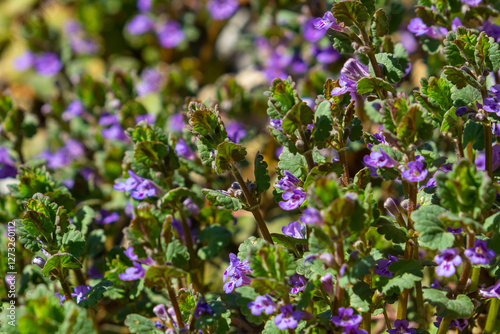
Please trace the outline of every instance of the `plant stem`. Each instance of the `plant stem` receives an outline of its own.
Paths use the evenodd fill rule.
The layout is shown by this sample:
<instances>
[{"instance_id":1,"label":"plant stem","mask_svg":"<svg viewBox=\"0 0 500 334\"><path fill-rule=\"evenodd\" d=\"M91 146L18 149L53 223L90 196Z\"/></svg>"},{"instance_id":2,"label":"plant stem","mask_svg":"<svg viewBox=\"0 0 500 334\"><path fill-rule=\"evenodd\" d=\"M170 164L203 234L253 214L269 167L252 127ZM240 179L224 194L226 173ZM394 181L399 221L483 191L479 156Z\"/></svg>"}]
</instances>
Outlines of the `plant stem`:
<instances>
[{"instance_id":1,"label":"plant stem","mask_svg":"<svg viewBox=\"0 0 500 334\"><path fill-rule=\"evenodd\" d=\"M461 121L460 119L460 124L458 127L458 134L457 138L454 139L455 145L455 149L457 157L457 160L463 159L465 157L464 152L462 140L462 131L463 133Z\"/></svg>"},{"instance_id":2,"label":"plant stem","mask_svg":"<svg viewBox=\"0 0 500 334\"><path fill-rule=\"evenodd\" d=\"M74 271L77 281L79 285L86 285L86 281L82 272L81 269L76 269L72 270Z\"/></svg>"},{"instance_id":3,"label":"plant stem","mask_svg":"<svg viewBox=\"0 0 500 334\"><path fill-rule=\"evenodd\" d=\"M472 271L471 286L469 290L469 292L474 292L477 290L481 269L480 267L473 267Z\"/></svg>"},{"instance_id":4,"label":"plant stem","mask_svg":"<svg viewBox=\"0 0 500 334\"><path fill-rule=\"evenodd\" d=\"M422 285L421 281L417 281L416 283L415 281L416 302L417 314L417 321L420 329L425 329L425 311L424 306L422 289ZM414 259L419 260L418 242L416 241L414 246L413 247L413 255Z\"/></svg>"},{"instance_id":5,"label":"plant stem","mask_svg":"<svg viewBox=\"0 0 500 334\"><path fill-rule=\"evenodd\" d=\"M456 290L457 294L462 294L465 290L469 279L471 274L472 265L470 261L466 261L463 267L462 273L459 280ZM471 231L467 236L467 248L470 248L474 247L475 235Z\"/></svg>"},{"instance_id":6,"label":"plant stem","mask_svg":"<svg viewBox=\"0 0 500 334\"><path fill-rule=\"evenodd\" d=\"M409 290L408 289L404 289L403 292L400 293L398 301L398 319L406 319L407 315L407 307Z\"/></svg>"},{"instance_id":7,"label":"plant stem","mask_svg":"<svg viewBox=\"0 0 500 334\"><path fill-rule=\"evenodd\" d=\"M437 334L446 334L449 328L451 322L451 318L447 317L446 317L444 318L443 318L438 330Z\"/></svg>"},{"instance_id":8,"label":"plant stem","mask_svg":"<svg viewBox=\"0 0 500 334\"><path fill-rule=\"evenodd\" d=\"M483 334L492 334L495 328L495 324L499 313L500 303L500 299L498 298L492 298L490 302L490 306Z\"/></svg>"},{"instance_id":9,"label":"plant stem","mask_svg":"<svg viewBox=\"0 0 500 334\"><path fill-rule=\"evenodd\" d=\"M312 152L310 149L309 142L302 128L302 126L298 126L300 127L298 128L301 139L304 143L304 151L303 156L305 157L309 172L315 167L314 158L313 160Z\"/></svg>"},{"instance_id":10,"label":"plant stem","mask_svg":"<svg viewBox=\"0 0 500 334\"><path fill-rule=\"evenodd\" d=\"M486 170L488 174L488 175L491 179L493 178L492 173L492 134L491 125L489 124L483 124L484 131L485 147L485 160Z\"/></svg>"},{"instance_id":11,"label":"plant stem","mask_svg":"<svg viewBox=\"0 0 500 334\"><path fill-rule=\"evenodd\" d=\"M170 279L165 280L167 291L175 313L178 324L180 329L182 329L185 327L180 309L177 301L177 297L174 291L171 286Z\"/></svg>"},{"instance_id":12,"label":"plant stem","mask_svg":"<svg viewBox=\"0 0 500 334\"><path fill-rule=\"evenodd\" d=\"M386 305L384 304L383 308L381 309L383 309L383 313L386 324L388 330L392 328L391 323L388 316L386 309Z\"/></svg>"},{"instance_id":13,"label":"plant stem","mask_svg":"<svg viewBox=\"0 0 500 334\"><path fill-rule=\"evenodd\" d=\"M67 281L67 277L65 276L63 271L64 269L60 267L58 270L59 272L59 280L61 284L64 294L65 298L65 302L66 301L72 300L71 291L69 285Z\"/></svg>"},{"instance_id":14,"label":"plant stem","mask_svg":"<svg viewBox=\"0 0 500 334\"><path fill-rule=\"evenodd\" d=\"M342 176L342 180L345 186L347 187L349 184L349 167L346 158L346 156L344 148L343 148L339 150L338 149L338 153L339 159L343 168L344 172Z\"/></svg>"},{"instance_id":15,"label":"plant stem","mask_svg":"<svg viewBox=\"0 0 500 334\"><path fill-rule=\"evenodd\" d=\"M411 214L417 209L417 190L414 183L410 182L408 182L409 197L408 210L408 228L412 230L413 230L413 222L411 218Z\"/></svg>"},{"instance_id":16,"label":"plant stem","mask_svg":"<svg viewBox=\"0 0 500 334\"><path fill-rule=\"evenodd\" d=\"M250 210L254 216L256 220L261 233L264 239L271 244L274 244L270 233L260 211L260 206L258 206L250 192L241 174L233 162L231 168L232 173L238 182L245 196L247 203L250 208Z\"/></svg>"},{"instance_id":17,"label":"plant stem","mask_svg":"<svg viewBox=\"0 0 500 334\"><path fill-rule=\"evenodd\" d=\"M192 239L191 232L186 218L182 209L179 205L177 208L181 220L181 224L183 231L186 243L187 248L190 255L190 262L193 266L191 267L197 267L193 265L197 259L197 255L194 249L194 243ZM190 273L191 280L196 291L203 293L203 286L200 282L200 280L198 276L199 270Z\"/></svg>"}]
</instances>

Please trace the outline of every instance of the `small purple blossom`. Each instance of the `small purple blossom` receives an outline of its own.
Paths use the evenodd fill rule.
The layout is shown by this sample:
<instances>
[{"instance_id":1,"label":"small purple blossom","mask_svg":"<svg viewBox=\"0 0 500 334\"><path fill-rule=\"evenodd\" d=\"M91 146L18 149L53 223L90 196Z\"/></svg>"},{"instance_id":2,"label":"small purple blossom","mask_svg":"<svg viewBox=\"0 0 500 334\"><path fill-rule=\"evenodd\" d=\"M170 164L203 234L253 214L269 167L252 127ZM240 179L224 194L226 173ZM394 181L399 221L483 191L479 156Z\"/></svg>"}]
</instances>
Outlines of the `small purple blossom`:
<instances>
[{"instance_id":1,"label":"small purple blossom","mask_svg":"<svg viewBox=\"0 0 500 334\"><path fill-rule=\"evenodd\" d=\"M299 188L300 189L296 189L282 193L282 197L284 201L279 201L279 205L283 210L290 211L297 209L305 201L306 197L306 193Z\"/></svg>"},{"instance_id":2,"label":"small purple blossom","mask_svg":"<svg viewBox=\"0 0 500 334\"><path fill-rule=\"evenodd\" d=\"M267 293L265 296L257 296L256 299L248 304L248 307L253 315L257 316L262 314L263 311L266 315L271 315L275 311L277 306L276 305L272 299Z\"/></svg>"},{"instance_id":3,"label":"small purple blossom","mask_svg":"<svg viewBox=\"0 0 500 334\"><path fill-rule=\"evenodd\" d=\"M472 7L476 7L480 4L482 0L462 0L460 1L464 4L466 4Z\"/></svg>"},{"instance_id":4,"label":"small purple blossom","mask_svg":"<svg viewBox=\"0 0 500 334\"><path fill-rule=\"evenodd\" d=\"M352 308L344 308L342 307L338 309L338 316L332 316L331 320L336 326L343 327L357 327L362 320L362 316L360 315L353 315L353 311L354 312Z\"/></svg>"},{"instance_id":5,"label":"small purple blossom","mask_svg":"<svg viewBox=\"0 0 500 334\"><path fill-rule=\"evenodd\" d=\"M317 29L315 25L317 19L311 18L305 22L302 26L302 35L305 40L313 43L319 41L326 33L327 29Z\"/></svg>"},{"instance_id":6,"label":"small purple blossom","mask_svg":"<svg viewBox=\"0 0 500 334\"><path fill-rule=\"evenodd\" d=\"M370 76L369 71L367 66L361 63L355 58L349 58L344 65L341 71L341 75L339 81L340 87L336 87L332 90L331 95L338 96L344 94L348 92L356 92L357 88L357 82L362 78Z\"/></svg>"},{"instance_id":7,"label":"small purple blossom","mask_svg":"<svg viewBox=\"0 0 500 334\"><path fill-rule=\"evenodd\" d=\"M305 224L315 224L320 225L323 223L323 219L320 212L316 209L311 207L306 209L302 212L302 216L300 217L300 221Z\"/></svg>"},{"instance_id":8,"label":"small purple blossom","mask_svg":"<svg viewBox=\"0 0 500 334\"><path fill-rule=\"evenodd\" d=\"M282 231L284 235L292 237L298 239L305 239L304 235L305 225L302 224L296 221L290 223L286 226L282 226Z\"/></svg>"},{"instance_id":9,"label":"small purple blossom","mask_svg":"<svg viewBox=\"0 0 500 334\"><path fill-rule=\"evenodd\" d=\"M147 12L151 10L152 8L152 0L137 0L137 1L136 5L138 10L142 12Z\"/></svg>"},{"instance_id":10,"label":"small purple blossom","mask_svg":"<svg viewBox=\"0 0 500 334\"><path fill-rule=\"evenodd\" d=\"M177 155L182 156L189 160L195 158L195 154L193 150L187 144L182 138L181 138L180 137L175 146L175 150L177 154Z\"/></svg>"},{"instance_id":11,"label":"small purple blossom","mask_svg":"<svg viewBox=\"0 0 500 334\"><path fill-rule=\"evenodd\" d=\"M17 71L25 71L29 69L34 66L35 55L30 51L25 51L25 52L16 58L15 57L14 64L13 63L14 67Z\"/></svg>"},{"instance_id":12,"label":"small purple blossom","mask_svg":"<svg viewBox=\"0 0 500 334\"><path fill-rule=\"evenodd\" d=\"M235 13L239 6L239 2L236 0L210 0L206 3L206 7L209 12L211 16L214 20L222 20L226 19L230 17Z\"/></svg>"},{"instance_id":13,"label":"small purple blossom","mask_svg":"<svg viewBox=\"0 0 500 334\"><path fill-rule=\"evenodd\" d=\"M141 81L137 85L137 95L141 96L160 91L162 77L160 73L154 69L150 68L147 68L142 71L141 76Z\"/></svg>"},{"instance_id":14,"label":"small purple blossom","mask_svg":"<svg viewBox=\"0 0 500 334\"><path fill-rule=\"evenodd\" d=\"M450 277L455 274L456 268L462 264L462 260L456 249L452 248L444 250L439 254L434 257L434 261L439 265L436 268L436 274L439 276Z\"/></svg>"},{"instance_id":15,"label":"small purple blossom","mask_svg":"<svg viewBox=\"0 0 500 334\"><path fill-rule=\"evenodd\" d=\"M15 165L15 163L11 157L10 157L8 149L0 146L0 179L8 178L11 177L15 177L17 173L17 169Z\"/></svg>"},{"instance_id":16,"label":"small purple blossom","mask_svg":"<svg viewBox=\"0 0 500 334\"><path fill-rule=\"evenodd\" d=\"M138 14L132 18L132 20L127 23L126 28L127 32L132 35L141 35L145 33L153 30L155 26L155 23L148 15L144 14Z\"/></svg>"},{"instance_id":17,"label":"small purple blossom","mask_svg":"<svg viewBox=\"0 0 500 334\"><path fill-rule=\"evenodd\" d=\"M204 313L209 313L207 314L213 315L213 311L209 305L208 303L203 301L203 297L201 297L197 304L193 313L194 320L195 319L197 319L201 317Z\"/></svg>"},{"instance_id":18,"label":"small purple blossom","mask_svg":"<svg viewBox=\"0 0 500 334\"><path fill-rule=\"evenodd\" d=\"M230 122L226 127L227 135L230 140L235 143L239 143L247 134L247 132L244 128L242 123L237 122Z\"/></svg>"},{"instance_id":19,"label":"small purple blossom","mask_svg":"<svg viewBox=\"0 0 500 334\"><path fill-rule=\"evenodd\" d=\"M286 171L283 171L284 176L276 183L275 182L275 187L281 190L287 191L291 191L295 189L296 187L304 185L303 184L303 182L298 178L289 172L285 170Z\"/></svg>"},{"instance_id":20,"label":"small purple blossom","mask_svg":"<svg viewBox=\"0 0 500 334\"><path fill-rule=\"evenodd\" d=\"M180 44L185 38L185 34L181 26L178 22L174 21L169 21L157 30L157 35L159 44L164 48L169 49L173 48Z\"/></svg>"},{"instance_id":21,"label":"small purple blossom","mask_svg":"<svg viewBox=\"0 0 500 334\"><path fill-rule=\"evenodd\" d=\"M378 260L375 268L374 273L382 276L389 277L393 277L393 273L388 270L388 266L392 263L398 261L398 258L389 254L389 260L384 259Z\"/></svg>"},{"instance_id":22,"label":"small purple blossom","mask_svg":"<svg viewBox=\"0 0 500 334\"><path fill-rule=\"evenodd\" d=\"M468 257L472 264L481 264L486 265L490 264L493 259L496 255L495 251L491 249L486 248L487 244L487 240L483 240L475 239L475 246L467 249L463 253Z\"/></svg>"},{"instance_id":23,"label":"small purple blossom","mask_svg":"<svg viewBox=\"0 0 500 334\"><path fill-rule=\"evenodd\" d=\"M149 180L140 177L133 172L134 171L129 170L128 173L131 176L124 182L119 182L115 184L113 188L116 190L130 192L131 197L138 200L141 200L147 197L151 197L160 196L163 192L155 183Z\"/></svg>"},{"instance_id":24,"label":"small purple blossom","mask_svg":"<svg viewBox=\"0 0 500 334\"><path fill-rule=\"evenodd\" d=\"M320 280L322 287L325 292L328 296L333 297L334 293L333 276L331 273L327 273L321 277Z\"/></svg>"},{"instance_id":25,"label":"small purple blossom","mask_svg":"<svg viewBox=\"0 0 500 334\"><path fill-rule=\"evenodd\" d=\"M290 291L290 294L296 294L304 289L307 281L306 277L302 275L296 273L292 275L291 274L289 281L289 283L292 287Z\"/></svg>"},{"instance_id":26,"label":"small purple blossom","mask_svg":"<svg viewBox=\"0 0 500 334\"><path fill-rule=\"evenodd\" d=\"M389 168L396 167L398 164L395 160L385 153L382 148L380 148L380 152L376 152L376 151L371 152L369 156L365 156L363 160L366 165L372 167L384 167Z\"/></svg>"},{"instance_id":27,"label":"small purple blossom","mask_svg":"<svg viewBox=\"0 0 500 334\"><path fill-rule=\"evenodd\" d=\"M68 121L85 113L85 111L83 105L80 100L75 100L69 104L61 116L63 120L67 122Z\"/></svg>"},{"instance_id":28,"label":"small purple blossom","mask_svg":"<svg viewBox=\"0 0 500 334\"><path fill-rule=\"evenodd\" d=\"M248 260L240 261L235 254L232 253L229 255L230 259L230 264L224 272L223 277L223 282L225 282L223 289L226 294L231 293L235 287L239 287L245 285L249 285L252 279L246 275L251 273L251 268L250 268Z\"/></svg>"},{"instance_id":29,"label":"small purple blossom","mask_svg":"<svg viewBox=\"0 0 500 334\"><path fill-rule=\"evenodd\" d=\"M74 292L70 294L72 297L76 297L76 302L77 304L86 299L84 296L88 291L92 289L92 286L80 285L74 288ZM56 297L60 298L60 303L62 306L64 299L65 301L65 296L60 294L61 293L55 293Z\"/></svg>"},{"instance_id":30,"label":"small purple blossom","mask_svg":"<svg viewBox=\"0 0 500 334\"><path fill-rule=\"evenodd\" d=\"M416 329L412 328L409 328L409 324L408 320L404 319L396 319L394 323L394 328L392 329L387 330L388 333L393 334L415 334L417 333Z\"/></svg>"},{"instance_id":31,"label":"small purple blossom","mask_svg":"<svg viewBox=\"0 0 500 334\"><path fill-rule=\"evenodd\" d=\"M500 280L498 280L496 284L490 287L483 289L479 290L479 294L483 297L488 298L500 298Z\"/></svg>"},{"instance_id":32,"label":"small purple blossom","mask_svg":"<svg viewBox=\"0 0 500 334\"><path fill-rule=\"evenodd\" d=\"M407 164L408 169L405 169L401 174L403 178L410 182L421 182L427 177L428 171L427 169L424 169L424 165L422 162L418 161L412 161Z\"/></svg>"},{"instance_id":33,"label":"small purple blossom","mask_svg":"<svg viewBox=\"0 0 500 334\"><path fill-rule=\"evenodd\" d=\"M467 327L469 323L468 323L467 319L458 318L460 319L452 320L450 323L449 328L451 328L455 327L459 330L461 331ZM436 322L434 322L435 327L439 327L442 321L442 318L438 316L436 318Z\"/></svg>"},{"instance_id":34,"label":"small purple blossom","mask_svg":"<svg viewBox=\"0 0 500 334\"><path fill-rule=\"evenodd\" d=\"M336 27L341 28L337 24L336 20L333 16L332 12L329 11L324 14L322 18L317 18L313 21L313 25L315 29L320 30L327 30L331 27L334 26L334 30Z\"/></svg>"},{"instance_id":35,"label":"small purple blossom","mask_svg":"<svg viewBox=\"0 0 500 334\"><path fill-rule=\"evenodd\" d=\"M54 53L48 52L44 52L35 56L33 65L37 73L42 76L50 77L58 73L62 69L62 64L58 56Z\"/></svg>"},{"instance_id":36,"label":"small purple blossom","mask_svg":"<svg viewBox=\"0 0 500 334\"><path fill-rule=\"evenodd\" d=\"M358 329L356 325L355 327L346 327L342 333L343 334L368 334L368 332L367 331L362 329Z\"/></svg>"},{"instance_id":37,"label":"small purple blossom","mask_svg":"<svg viewBox=\"0 0 500 334\"><path fill-rule=\"evenodd\" d=\"M298 323L301 319L302 315L300 311L293 311L293 306L290 304L280 307L281 313L274 317L274 321L277 327L282 330L290 329L294 329L297 327Z\"/></svg>"},{"instance_id":38,"label":"small purple blossom","mask_svg":"<svg viewBox=\"0 0 500 334\"><path fill-rule=\"evenodd\" d=\"M119 278L123 281L131 281L141 279L145 277L146 270L143 268L141 264L137 262L133 262L134 267L130 267L126 269L124 273L119 274Z\"/></svg>"},{"instance_id":39,"label":"small purple blossom","mask_svg":"<svg viewBox=\"0 0 500 334\"><path fill-rule=\"evenodd\" d=\"M433 26L429 27L424 23L422 19L417 17L418 18L413 18L410 22L408 26L408 30L411 32L415 33L416 36L427 35L427 36L435 39L439 39L443 37L447 32L448 31L444 28L440 27L439 29Z\"/></svg>"},{"instance_id":40,"label":"small purple blossom","mask_svg":"<svg viewBox=\"0 0 500 334\"><path fill-rule=\"evenodd\" d=\"M119 220L120 216L120 214L116 212L109 212L105 210L100 210L99 213L99 217L95 219L95 223L97 224L104 225L110 224Z\"/></svg>"},{"instance_id":41,"label":"small purple blossom","mask_svg":"<svg viewBox=\"0 0 500 334\"><path fill-rule=\"evenodd\" d=\"M164 304L157 304L153 309L153 311L157 317L163 320L167 320L168 319L168 315L167 310Z\"/></svg>"}]
</instances>

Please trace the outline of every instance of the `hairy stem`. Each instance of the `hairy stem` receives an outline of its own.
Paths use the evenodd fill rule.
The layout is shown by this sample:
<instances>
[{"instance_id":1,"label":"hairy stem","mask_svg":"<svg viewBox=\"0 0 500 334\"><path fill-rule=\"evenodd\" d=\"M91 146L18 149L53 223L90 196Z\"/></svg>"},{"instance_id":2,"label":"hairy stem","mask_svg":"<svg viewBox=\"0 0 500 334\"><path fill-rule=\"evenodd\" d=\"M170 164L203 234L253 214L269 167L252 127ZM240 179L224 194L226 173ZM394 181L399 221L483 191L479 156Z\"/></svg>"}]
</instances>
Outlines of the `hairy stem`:
<instances>
[{"instance_id":1,"label":"hairy stem","mask_svg":"<svg viewBox=\"0 0 500 334\"><path fill-rule=\"evenodd\" d=\"M390 320L388 316L386 308L386 304L384 304L383 308L382 306L383 312L383 313L386 325L388 330L392 328Z\"/></svg>"},{"instance_id":2,"label":"hairy stem","mask_svg":"<svg viewBox=\"0 0 500 334\"><path fill-rule=\"evenodd\" d=\"M86 285L86 281L82 272L81 269L73 269L74 272L78 283L80 285Z\"/></svg>"},{"instance_id":3,"label":"hairy stem","mask_svg":"<svg viewBox=\"0 0 500 334\"><path fill-rule=\"evenodd\" d=\"M260 211L260 206L258 206L250 192L241 174L233 162L231 165L231 170L233 175L238 182L245 196L248 205L249 205L250 209L256 220L260 231L264 239L268 242L272 244L274 243L272 239L271 235L264 220Z\"/></svg>"},{"instance_id":4,"label":"hairy stem","mask_svg":"<svg viewBox=\"0 0 500 334\"><path fill-rule=\"evenodd\" d=\"M422 281L417 281L419 282L415 282L416 301L417 315L417 321L420 329L425 329L425 312L423 298L422 285ZM413 247L413 255L414 259L419 260L419 251L418 244L417 241Z\"/></svg>"},{"instance_id":5,"label":"hairy stem","mask_svg":"<svg viewBox=\"0 0 500 334\"><path fill-rule=\"evenodd\" d=\"M180 309L177 301L177 297L171 285L170 279L165 280L167 291L175 313L178 324L180 329L182 329L185 327Z\"/></svg>"},{"instance_id":6,"label":"hairy stem","mask_svg":"<svg viewBox=\"0 0 500 334\"><path fill-rule=\"evenodd\" d=\"M65 298L65 302L66 301L72 300L71 291L68 283L67 278L64 274L64 269L60 267L59 270L59 280L61 284L64 294Z\"/></svg>"},{"instance_id":7,"label":"hairy stem","mask_svg":"<svg viewBox=\"0 0 500 334\"><path fill-rule=\"evenodd\" d=\"M194 243L192 238L190 229L188 224L187 219L181 207L179 205L177 208L181 220L181 224L185 239L187 248L190 255L190 261L192 265L197 258L197 255L194 248ZM196 291L203 293L203 286L200 281L200 277L198 276L200 271L196 270L194 273L190 273L191 280Z\"/></svg>"},{"instance_id":8,"label":"hairy stem","mask_svg":"<svg viewBox=\"0 0 500 334\"><path fill-rule=\"evenodd\" d=\"M344 173L342 175L342 180L345 186L347 187L349 184L349 167L346 158L345 150L343 149L339 149L338 152L339 159L343 168Z\"/></svg>"},{"instance_id":9,"label":"hairy stem","mask_svg":"<svg viewBox=\"0 0 500 334\"><path fill-rule=\"evenodd\" d=\"M471 275L471 273L472 265L470 261L466 261L463 267L462 273L459 280L456 290L457 294L463 294L467 286L467 283ZM472 233L468 233L467 240L467 248L471 248L474 247L475 235Z\"/></svg>"},{"instance_id":10,"label":"hairy stem","mask_svg":"<svg viewBox=\"0 0 500 334\"><path fill-rule=\"evenodd\" d=\"M298 129L299 130L299 134L301 139L304 143L304 151L303 156L305 157L309 172L315 167L314 158L313 160L312 152L310 147L308 137L307 139L304 131L300 125Z\"/></svg>"},{"instance_id":11,"label":"hairy stem","mask_svg":"<svg viewBox=\"0 0 500 334\"><path fill-rule=\"evenodd\" d=\"M492 173L492 134L491 125L489 124L483 124L484 131L485 147L485 164L488 175L491 179L493 178Z\"/></svg>"},{"instance_id":12,"label":"hairy stem","mask_svg":"<svg viewBox=\"0 0 500 334\"><path fill-rule=\"evenodd\" d=\"M469 292L474 292L477 290L481 269L480 267L473 267L472 271L471 286Z\"/></svg>"},{"instance_id":13,"label":"hairy stem","mask_svg":"<svg viewBox=\"0 0 500 334\"><path fill-rule=\"evenodd\" d=\"M483 333L486 334L490 334L494 333L494 332L496 321L498 317L500 305L500 299L498 298L492 298L490 302L490 307L489 309L485 327Z\"/></svg>"},{"instance_id":14,"label":"hairy stem","mask_svg":"<svg viewBox=\"0 0 500 334\"><path fill-rule=\"evenodd\" d=\"M448 317L444 317L446 318L443 318L438 330L437 334L445 334L447 333L450 326L451 320L452 319Z\"/></svg>"}]
</instances>

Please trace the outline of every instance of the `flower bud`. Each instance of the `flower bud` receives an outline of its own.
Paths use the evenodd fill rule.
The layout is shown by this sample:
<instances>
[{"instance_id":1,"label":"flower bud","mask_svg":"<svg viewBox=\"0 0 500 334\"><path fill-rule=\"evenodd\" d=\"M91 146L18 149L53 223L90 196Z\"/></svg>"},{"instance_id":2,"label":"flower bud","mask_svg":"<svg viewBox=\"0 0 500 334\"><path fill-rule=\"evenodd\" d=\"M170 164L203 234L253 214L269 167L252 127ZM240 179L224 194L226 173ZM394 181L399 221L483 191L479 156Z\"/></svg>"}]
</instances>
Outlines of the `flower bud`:
<instances>
[{"instance_id":1,"label":"flower bud","mask_svg":"<svg viewBox=\"0 0 500 334\"><path fill-rule=\"evenodd\" d=\"M330 253L324 253L319 256L319 259L325 263L328 267L333 267L335 264L334 256Z\"/></svg>"},{"instance_id":2,"label":"flower bud","mask_svg":"<svg viewBox=\"0 0 500 334\"><path fill-rule=\"evenodd\" d=\"M303 153L305 150L305 144L303 140L299 139L295 142L295 146L296 146L298 151L301 153Z\"/></svg>"},{"instance_id":3,"label":"flower bud","mask_svg":"<svg viewBox=\"0 0 500 334\"><path fill-rule=\"evenodd\" d=\"M255 192L256 194L257 190L257 186L256 184L252 182L253 183L249 183L248 186L248 188L250 192Z\"/></svg>"},{"instance_id":4,"label":"flower bud","mask_svg":"<svg viewBox=\"0 0 500 334\"><path fill-rule=\"evenodd\" d=\"M164 304L157 304L153 309L153 311L157 317L163 320L167 320L168 318L167 310Z\"/></svg>"},{"instance_id":5,"label":"flower bud","mask_svg":"<svg viewBox=\"0 0 500 334\"><path fill-rule=\"evenodd\" d=\"M393 199L388 197L384 203L384 208L388 210L393 216L397 217L401 216L401 213L397 205Z\"/></svg>"},{"instance_id":6,"label":"flower bud","mask_svg":"<svg viewBox=\"0 0 500 334\"><path fill-rule=\"evenodd\" d=\"M326 274L320 278L320 282L321 282L323 289L328 296L332 297L334 296L333 279L332 274L330 273L328 273Z\"/></svg>"},{"instance_id":7,"label":"flower bud","mask_svg":"<svg viewBox=\"0 0 500 334\"><path fill-rule=\"evenodd\" d=\"M32 264L34 265L38 265L37 266L43 269L45 265L46 261L42 258L40 257L36 257L32 260Z\"/></svg>"},{"instance_id":8,"label":"flower bud","mask_svg":"<svg viewBox=\"0 0 500 334\"><path fill-rule=\"evenodd\" d=\"M401 208L402 208L406 211L408 211L409 201L405 199L406 200L403 200L400 204Z\"/></svg>"},{"instance_id":9,"label":"flower bud","mask_svg":"<svg viewBox=\"0 0 500 334\"><path fill-rule=\"evenodd\" d=\"M158 329L166 329L166 327L162 322L157 320L156 322L155 320L155 327Z\"/></svg>"},{"instance_id":10,"label":"flower bud","mask_svg":"<svg viewBox=\"0 0 500 334\"><path fill-rule=\"evenodd\" d=\"M237 190L237 189L241 189L241 188L238 182L234 182L231 186L231 188Z\"/></svg>"}]
</instances>

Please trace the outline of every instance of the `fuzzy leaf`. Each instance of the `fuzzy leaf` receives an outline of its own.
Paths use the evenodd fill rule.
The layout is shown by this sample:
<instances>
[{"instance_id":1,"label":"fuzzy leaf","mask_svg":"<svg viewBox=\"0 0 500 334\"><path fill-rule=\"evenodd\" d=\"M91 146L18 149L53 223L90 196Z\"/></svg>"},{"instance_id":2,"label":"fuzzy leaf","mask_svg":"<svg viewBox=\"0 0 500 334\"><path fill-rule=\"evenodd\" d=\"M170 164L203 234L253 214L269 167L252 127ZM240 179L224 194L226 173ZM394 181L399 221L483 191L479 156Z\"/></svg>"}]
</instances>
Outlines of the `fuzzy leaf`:
<instances>
[{"instance_id":1,"label":"fuzzy leaf","mask_svg":"<svg viewBox=\"0 0 500 334\"><path fill-rule=\"evenodd\" d=\"M260 195L270 188L270 182L271 180L269 176L267 168L268 168L268 164L264 160L263 155L257 152L254 162L254 168L255 182L257 186L257 191Z\"/></svg>"},{"instance_id":2,"label":"fuzzy leaf","mask_svg":"<svg viewBox=\"0 0 500 334\"><path fill-rule=\"evenodd\" d=\"M105 280L101 280L98 284L94 286L88 291L84 294L85 299L81 300L79 304L77 305L87 308L95 306L99 301L100 300L104 298L104 294L108 289L109 287L113 286L113 283L109 281Z\"/></svg>"},{"instance_id":3,"label":"fuzzy leaf","mask_svg":"<svg viewBox=\"0 0 500 334\"><path fill-rule=\"evenodd\" d=\"M162 333L162 331L156 329L154 322L145 317L138 314L128 314L126 318L124 323L128 328L131 333L150 334L155 334Z\"/></svg>"},{"instance_id":4,"label":"fuzzy leaf","mask_svg":"<svg viewBox=\"0 0 500 334\"><path fill-rule=\"evenodd\" d=\"M369 13L367 9L361 2L352 0L344 0L336 3L332 6L332 12L338 23L343 23L347 26L357 25L364 26L371 18Z\"/></svg>"},{"instance_id":5,"label":"fuzzy leaf","mask_svg":"<svg viewBox=\"0 0 500 334\"><path fill-rule=\"evenodd\" d=\"M375 94L382 98L382 91L389 91L396 95L394 87L388 82L382 79L374 77L365 77L357 82L357 90L358 94L362 95L369 94Z\"/></svg>"},{"instance_id":6,"label":"fuzzy leaf","mask_svg":"<svg viewBox=\"0 0 500 334\"><path fill-rule=\"evenodd\" d=\"M206 195L206 198L210 201L211 205L218 206L222 206L233 211L239 210L243 208L242 202L238 199L232 197L222 192L217 190L208 189L204 188L201 192Z\"/></svg>"},{"instance_id":7,"label":"fuzzy leaf","mask_svg":"<svg viewBox=\"0 0 500 334\"><path fill-rule=\"evenodd\" d=\"M46 277L50 276L51 271L55 269L67 268L72 269L77 269L82 268L82 264L75 258L71 255L66 253L59 253L61 254L56 254L49 258L46 263L42 271L42 272Z\"/></svg>"},{"instance_id":8,"label":"fuzzy leaf","mask_svg":"<svg viewBox=\"0 0 500 334\"><path fill-rule=\"evenodd\" d=\"M244 160L247 153L245 147L241 146L241 145L230 142L223 142L217 146L217 151L215 161L216 172L220 174L228 170L233 163Z\"/></svg>"},{"instance_id":9,"label":"fuzzy leaf","mask_svg":"<svg viewBox=\"0 0 500 334\"><path fill-rule=\"evenodd\" d=\"M424 300L425 300L432 305L437 307L437 312L438 316L443 317L449 317L453 319L462 318L466 319L470 317L474 310L474 305L469 297L463 294L458 295L457 299L449 299L447 296L447 291L435 289L427 289L423 289Z\"/></svg>"},{"instance_id":10,"label":"fuzzy leaf","mask_svg":"<svg viewBox=\"0 0 500 334\"><path fill-rule=\"evenodd\" d=\"M289 112L285 116L282 122L283 133L288 134L292 134L296 129L300 128L305 125L312 124L314 117L314 113L310 107L304 102L300 102L293 106Z\"/></svg>"},{"instance_id":11,"label":"fuzzy leaf","mask_svg":"<svg viewBox=\"0 0 500 334\"><path fill-rule=\"evenodd\" d=\"M420 246L431 248L429 249L438 249L443 250L453 246L455 238L453 234L447 231L445 226L439 217L441 215L446 215L447 211L446 209L436 205L430 205L421 207L412 213L411 217L414 222L415 229L420 232L419 239Z\"/></svg>"},{"instance_id":12,"label":"fuzzy leaf","mask_svg":"<svg viewBox=\"0 0 500 334\"><path fill-rule=\"evenodd\" d=\"M378 8L374 15L374 19L372 23L372 35L378 37L383 37L387 34L389 33L389 20L385 12L382 8Z\"/></svg>"}]
</instances>

